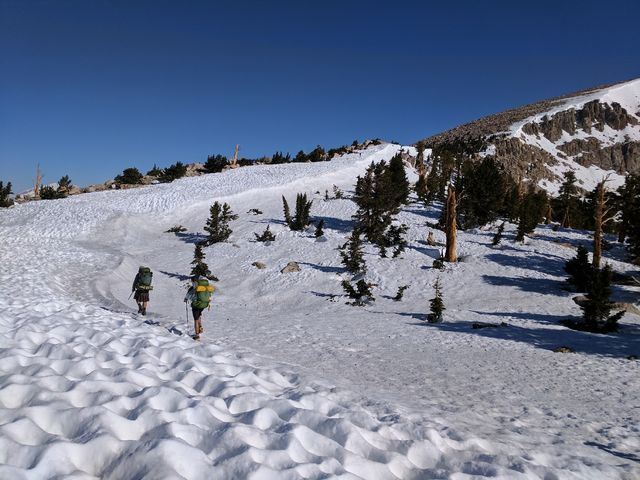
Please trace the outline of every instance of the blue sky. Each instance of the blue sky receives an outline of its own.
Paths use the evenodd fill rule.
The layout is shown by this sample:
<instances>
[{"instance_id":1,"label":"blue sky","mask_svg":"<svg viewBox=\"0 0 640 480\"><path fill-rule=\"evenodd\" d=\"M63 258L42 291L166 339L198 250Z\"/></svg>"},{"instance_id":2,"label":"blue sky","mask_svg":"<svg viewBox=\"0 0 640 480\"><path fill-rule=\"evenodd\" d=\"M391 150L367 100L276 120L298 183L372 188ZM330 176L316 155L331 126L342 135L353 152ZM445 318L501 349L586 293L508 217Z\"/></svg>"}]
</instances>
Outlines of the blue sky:
<instances>
[{"instance_id":1,"label":"blue sky","mask_svg":"<svg viewBox=\"0 0 640 480\"><path fill-rule=\"evenodd\" d=\"M162 167L177 162L203 161L211 153L230 155L238 142L245 157L269 155L276 151L310 150L318 144L331 147L375 137L408 143L487 114L591 86L640 76L640 30L637 25L640 7L633 1L485 1L436 2L294 1L230 1L0 0L0 180L13 182L16 192L29 187L39 162L49 183L68 173L77 185L101 182L134 165L144 172L155 164Z\"/></svg>"}]
</instances>

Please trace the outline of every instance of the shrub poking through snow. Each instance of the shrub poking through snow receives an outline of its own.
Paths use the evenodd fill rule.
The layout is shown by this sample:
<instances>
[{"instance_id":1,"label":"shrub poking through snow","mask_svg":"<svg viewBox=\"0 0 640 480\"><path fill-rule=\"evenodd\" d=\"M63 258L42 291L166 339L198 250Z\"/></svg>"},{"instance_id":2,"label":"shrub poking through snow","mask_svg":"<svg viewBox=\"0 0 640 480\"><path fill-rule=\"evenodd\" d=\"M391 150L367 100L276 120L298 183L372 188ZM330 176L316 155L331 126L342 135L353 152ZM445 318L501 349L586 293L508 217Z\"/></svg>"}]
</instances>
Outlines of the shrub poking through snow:
<instances>
[{"instance_id":1,"label":"shrub poking through snow","mask_svg":"<svg viewBox=\"0 0 640 480\"><path fill-rule=\"evenodd\" d=\"M253 208L247 211L248 214L257 215L261 215L264 213L260 210L255 208Z\"/></svg>"},{"instance_id":2,"label":"shrub poking through snow","mask_svg":"<svg viewBox=\"0 0 640 480\"><path fill-rule=\"evenodd\" d=\"M174 234L186 232L187 230L188 229L181 225L175 225L164 232L167 233L176 233Z\"/></svg>"},{"instance_id":3,"label":"shrub poking through snow","mask_svg":"<svg viewBox=\"0 0 640 480\"><path fill-rule=\"evenodd\" d=\"M335 185L333 185L333 190L334 198L337 199L343 199L344 197L342 190Z\"/></svg>"},{"instance_id":4,"label":"shrub poking through snow","mask_svg":"<svg viewBox=\"0 0 640 480\"><path fill-rule=\"evenodd\" d=\"M444 303L442 297L441 287L439 278L437 278L434 288L435 297L430 300L430 312L427 316L427 321L430 323L440 323L442 320L443 313L445 309Z\"/></svg>"},{"instance_id":5,"label":"shrub poking through snow","mask_svg":"<svg viewBox=\"0 0 640 480\"><path fill-rule=\"evenodd\" d=\"M398 257L406 249L407 242L404 236L409 228L403 224L401 225L390 225L384 237L384 245L379 246L381 256L385 257L387 248L393 247L393 258Z\"/></svg>"},{"instance_id":6,"label":"shrub poking through snow","mask_svg":"<svg viewBox=\"0 0 640 480\"><path fill-rule=\"evenodd\" d=\"M602 269L595 269L593 273L592 280L588 290L586 302L580 305L583 312L583 316L582 321L566 323L568 326L575 329L597 333L608 333L616 331L618 327L618 321L626 312L622 310L610 317L610 312L613 307L613 302L610 301L611 287L611 278L612 274L610 266L608 264Z\"/></svg>"},{"instance_id":7,"label":"shrub poking through snow","mask_svg":"<svg viewBox=\"0 0 640 480\"><path fill-rule=\"evenodd\" d=\"M226 241L232 232L232 231L229 227L229 222L238 218L238 216L233 214L228 203L220 204L219 202L215 202L210 208L210 218L208 219L204 230L208 232L208 237L206 241L208 245L221 242Z\"/></svg>"},{"instance_id":8,"label":"shrub poking through snow","mask_svg":"<svg viewBox=\"0 0 640 480\"><path fill-rule=\"evenodd\" d=\"M505 225L505 222L502 222L500 226L498 228L496 233L493 238L492 243L493 247L499 245L502 239L502 237Z\"/></svg>"},{"instance_id":9,"label":"shrub poking through snow","mask_svg":"<svg viewBox=\"0 0 640 480\"><path fill-rule=\"evenodd\" d=\"M114 178L114 181L119 184L140 184L143 176L142 175L137 168L133 167L124 169L122 173Z\"/></svg>"},{"instance_id":10,"label":"shrub poking through snow","mask_svg":"<svg viewBox=\"0 0 640 480\"><path fill-rule=\"evenodd\" d=\"M318 224L315 231L314 235L317 239L318 238L324 235L323 226L324 228L324 219L321 219Z\"/></svg>"},{"instance_id":11,"label":"shrub poking through snow","mask_svg":"<svg viewBox=\"0 0 640 480\"><path fill-rule=\"evenodd\" d=\"M270 230L270 226L268 225L262 234L260 234L254 233L255 237L256 237L256 241L261 242L270 242L275 240L275 236Z\"/></svg>"},{"instance_id":12,"label":"shrub poking through snow","mask_svg":"<svg viewBox=\"0 0 640 480\"><path fill-rule=\"evenodd\" d=\"M362 306L375 300L371 291L371 286L364 279L360 279L353 285L347 280L342 280L342 286L345 292L354 302L347 302L348 304L356 306Z\"/></svg>"},{"instance_id":13,"label":"shrub poking through snow","mask_svg":"<svg viewBox=\"0 0 640 480\"><path fill-rule=\"evenodd\" d=\"M586 292L588 291L593 280L594 273L594 269L589 261L587 248L583 246L579 246L577 249L576 256L565 263L564 269L569 275L567 282L575 287L578 292Z\"/></svg>"},{"instance_id":14,"label":"shrub poking through snow","mask_svg":"<svg viewBox=\"0 0 640 480\"><path fill-rule=\"evenodd\" d=\"M54 187L46 185L42 186L39 191L39 195L42 200L51 200L60 198L57 191Z\"/></svg>"},{"instance_id":15,"label":"shrub poking through snow","mask_svg":"<svg viewBox=\"0 0 640 480\"><path fill-rule=\"evenodd\" d=\"M180 162L176 162L176 163L166 168L163 172L159 179L160 181L165 183L169 183L184 176L187 171L187 166Z\"/></svg>"},{"instance_id":16,"label":"shrub poking through snow","mask_svg":"<svg viewBox=\"0 0 640 480\"><path fill-rule=\"evenodd\" d=\"M360 232L354 228L347 242L340 247L340 255L342 259L342 263L349 272L355 274L362 274L366 272L366 264L363 255L363 246Z\"/></svg>"},{"instance_id":17,"label":"shrub poking through snow","mask_svg":"<svg viewBox=\"0 0 640 480\"><path fill-rule=\"evenodd\" d=\"M292 218L286 198L283 195L283 208L285 221L291 230L296 231L302 231L310 224L310 210L312 205L312 201L308 199L306 194L298 193L296 199L295 215Z\"/></svg>"},{"instance_id":18,"label":"shrub poking through snow","mask_svg":"<svg viewBox=\"0 0 640 480\"><path fill-rule=\"evenodd\" d=\"M191 276L203 276L217 281L218 279L214 276L212 274L208 266L204 261L205 255L202 249L202 244L199 243L195 245L194 258L191 264L193 267L190 273Z\"/></svg>"},{"instance_id":19,"label":"shrub poking through snow","mask_svg":"<svg viewBox=\"0 0 640 480\"><path fill-rule=\"evenodd\" d=\"M153 168L148 171L146 175L148 176L155 177L159 177L163 174L163 170L157 167L158 166L154 163Z\"/></svg>"},{"instance_id":20,"label":"shrub poking through snow","mask_svg":"<svg viewBox=\"0 0 640 480\"><path fill-rule=\"evenodd\" d=\"M58 184L57 195L58 193L58 198L63 198L67 197L70 191L73 186L70 178L67 174L59 179Z\"/></svg>"},{"instance_id":21,"label":"shrub poking through snow","mask_svg":"<svg viewBox=\"0 0 640 480\"><path fill-rule=\"evenodd\" d=\"M440 256L439 258L434 259L432 264L432 268L440 270L443 270L445 265L444 261L445 263L444 257Z\"/></svg>"},{"instance_id":22,"label":"shrub poking through snow","mask_svg":"<svg viewBox=\"0 0 640 480\"><path fill-rule=\"evenodd\" d=\"M229 161L225 156L218 154L214 155L209 155L206 161L203 166L203 170L208 173L216 173L220 172L229 165Z\"/></svg>"},{"instance_id":23,"label":"shrub poking through snow","mask_svg":"<svg viewBox=\"0 0 640 480\"><path fill-rule=\"evenodd\" d=\"M0 183L0 207L4 208L13 205L13 201L10 197L12 193L12 185L9 181L5 186L1 180Z\"/></svg>"},{"instance_id":24,"label":"shrub poking through snow","mask_svg":"<svg viewBox=\"0 0 640 480\"><path fill-rule=\"evenodd\" d=\"M409 288L409 285L403 285L399 287L396 294L393 298L394 301L401 301L403 297L404 291Z\"/></svg>"}]
</instances>

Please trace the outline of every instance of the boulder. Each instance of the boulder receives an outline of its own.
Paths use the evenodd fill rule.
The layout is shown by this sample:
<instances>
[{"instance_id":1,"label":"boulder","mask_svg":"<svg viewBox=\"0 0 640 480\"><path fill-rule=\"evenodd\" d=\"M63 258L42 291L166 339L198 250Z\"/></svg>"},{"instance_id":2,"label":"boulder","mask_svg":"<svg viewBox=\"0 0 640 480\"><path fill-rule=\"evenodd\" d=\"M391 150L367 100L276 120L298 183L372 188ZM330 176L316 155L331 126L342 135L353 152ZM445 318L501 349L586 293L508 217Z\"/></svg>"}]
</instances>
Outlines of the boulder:
<instances>
[{"instance_id":1,"label":"boulder","mask_svg":"<svg viewBox=\"0 0 640 480\"><path fill-rule=\"evenodd\" d=\"M297 262L291 261L281 270L281 273L299 272L300 270L299 264Z\"/></svg>"},{"instance_id":2,"label":"boulder","mask_svg":"<svg viewBox=\"0 0 640 480\"><path fill-rule=\"evenodd\" d=\"M252 265L253 266L259 269L266 269L266 264L262 262L256 261L257 262L253 262Z\"/></svg>"}]
</instances>

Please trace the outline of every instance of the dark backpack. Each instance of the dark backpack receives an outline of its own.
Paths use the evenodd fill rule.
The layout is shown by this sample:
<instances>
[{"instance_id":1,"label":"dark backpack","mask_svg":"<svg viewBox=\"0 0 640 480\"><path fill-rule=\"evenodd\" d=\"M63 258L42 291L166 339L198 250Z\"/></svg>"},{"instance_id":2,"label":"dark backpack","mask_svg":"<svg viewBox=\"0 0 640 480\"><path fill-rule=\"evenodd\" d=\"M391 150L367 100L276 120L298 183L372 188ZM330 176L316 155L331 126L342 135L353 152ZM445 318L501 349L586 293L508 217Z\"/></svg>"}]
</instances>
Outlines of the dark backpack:
<instances>
[{"instance_id":1,"label":"dark backpack","mask_svg":"<svg viewBox=\"0 0 640 480\"><path fill-rule=\"evenodd\" d=\"M143 290L150 290L154 287L151 287L153 274L150 268L146 267L140 267L138 274L138 279L137 288Z\"/></svg>"},{"instance_id":2,"label":"dark backpack","mask_svg":"<svg viewBox=\"0 0 640 480\"><path fill-rule=\"evenodd\" d=\"M192 302L192 306L199 309L204 309L208 307L210 302L211 295L215 288L209 284L208 280L204 279L199 279L201 280L197 280L197 284L195 287L195 291L196 299Z\"/></svg>"}]
</instances>

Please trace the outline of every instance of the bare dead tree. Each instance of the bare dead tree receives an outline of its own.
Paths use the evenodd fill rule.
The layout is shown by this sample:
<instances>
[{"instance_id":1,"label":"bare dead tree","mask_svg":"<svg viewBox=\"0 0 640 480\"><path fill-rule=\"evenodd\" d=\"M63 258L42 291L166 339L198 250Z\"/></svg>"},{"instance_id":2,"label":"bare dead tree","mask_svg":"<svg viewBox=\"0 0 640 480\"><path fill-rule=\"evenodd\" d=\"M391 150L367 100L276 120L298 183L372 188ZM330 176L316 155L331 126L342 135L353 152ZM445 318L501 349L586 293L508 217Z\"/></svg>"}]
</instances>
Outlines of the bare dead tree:
<instances>
[{"instance_id":1,"label":"bare dead tree","mask_svg":"<svg viewBox=\"0 0 640 480\"><path fill-rule=\"evenodd\" d=\"M595 223L593 241L593 255L592 264L594 268L600 268L600 266L602 255L602 244L603 226L614 218L615 214L615 207L611 206L608 206L608 201L606 198L606 190L605 185L609 178L609 174L597 185L596 192L594 219Z\"/></svg>"},{"instance_id":2,"label":"bare dead tree","mask_svg":"<svg viewBox=\"0 0 640 480\"><path fill-rule=\"evenodd\" d=\"M457 262L457 206L455 189L449 185L446 209L446 244L445 261L450 262Z\"/></svg>"}]
</instances>

